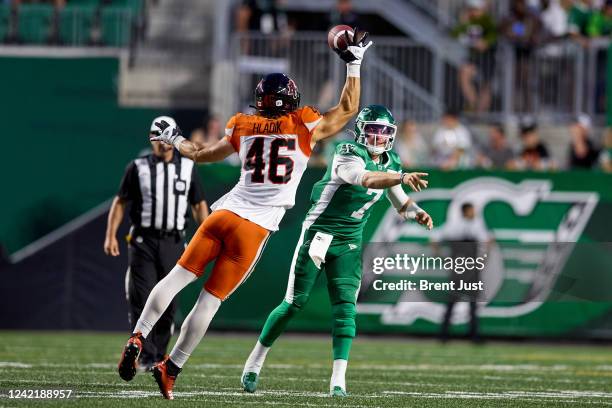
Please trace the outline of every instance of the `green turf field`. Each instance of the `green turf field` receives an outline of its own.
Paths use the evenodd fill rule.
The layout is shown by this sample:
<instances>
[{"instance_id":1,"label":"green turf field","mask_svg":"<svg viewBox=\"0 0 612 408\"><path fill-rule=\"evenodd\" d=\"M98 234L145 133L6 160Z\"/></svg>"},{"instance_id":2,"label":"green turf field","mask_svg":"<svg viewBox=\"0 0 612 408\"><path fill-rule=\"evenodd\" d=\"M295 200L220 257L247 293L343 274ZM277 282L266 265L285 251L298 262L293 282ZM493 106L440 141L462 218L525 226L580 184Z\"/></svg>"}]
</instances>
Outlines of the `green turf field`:
<instances>
[{"instance_id":1,"label":"green turf field","mask_svg":"<svg viewBox=\"0 0 612 408\"><path fill-rule=\"evenodd\" d=\"M518 407L612 406L612 348L598 346L493 343L477 346L459 342L445 345L430 341L369 338L357 338L352 352L347 379L349 398L332 400L326 393L331 372L330 340L324 337L286 336L280 339L269 355L262 376L258 394L246 394L241 391L239 381L242 365L257 335L228 335L208 335L195 353L176 383L174 406L231 407ZM146 407L167 406L150 375L141 374L128 384L119 379L115 366L126 337L122 335L102 334L0 332L0 407L41 406L98 407ZM73 389L74 397L69 400L42 401L7 399L8 389Z\"/></svg>"}]
</instances>

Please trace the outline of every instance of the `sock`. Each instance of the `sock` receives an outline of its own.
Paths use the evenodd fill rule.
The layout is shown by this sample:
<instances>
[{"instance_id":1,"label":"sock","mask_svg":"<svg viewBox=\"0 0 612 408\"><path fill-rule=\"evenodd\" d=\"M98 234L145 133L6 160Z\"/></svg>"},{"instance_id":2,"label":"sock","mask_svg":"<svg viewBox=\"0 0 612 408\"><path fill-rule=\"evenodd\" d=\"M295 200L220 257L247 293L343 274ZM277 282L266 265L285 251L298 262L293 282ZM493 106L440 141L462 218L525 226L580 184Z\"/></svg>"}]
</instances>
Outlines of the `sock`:
<instances>
[{"instance_id":1,"label":"sock","mask_svg":"<svg viewBox=\"0 0 612 408\"><path fill-rule=\"evenodd\" d=\"M133 334L134 335L139 332L140 332L143 338L146 338L147 336L153 328L154 325L150 322L146 320L140 319L139 320L135 328Z\"/></svg>"},{"instance_id":2,"label":"sock","mask_svg":"<svg viewBox=\"0 0 612 408\"><path fill-rule=\"evenodd\" d=\"M178 366L182 368L193 351L205 334L209 325L221 304L221 300L216 297L205 290L202 290L196 303L182 325L179 337L175 345L170 354L170 360Z\"/></svg>"},{"instance_id":3,"label":"sock","mask_svg":"<svg viewBox=\"0 0 612 408\"><path fill-rule=\"evenodd\" d=\"M334 335L332 340L333 354L334 360L342 359L343 360L348 360L353 338L352 337L340 336Z\"/></svg>"},{"instance_id":4,"label":"sock","mask_svg":"<svg viewBox=\"0 0 612 408\"><path fill-rule=\"evenodd\" d=\"M258 340L255 346L249 356L246 362L243 370L243 374L249 372L254 372L259 374L263 365L267 354L270 348L265 346Z\"/></svg>"},{"instance_id":5,"label":"sock","mask_svg":"<svg viewBox=\"0 0 612 408\"><path fill-rule=\"evenodd\" d=\"M344 359L335 359L333 362L333 370L330 382L330 392L337 386L341 387L341 388L346 391L345 376L348 361Z\"/></svg>"},{"instance_id":6,"label":"sock","mask_svg":"<svg viewBox=\"0 0 612 408\"><path fill-rule=\"evenodd\" d=\"M181 368L176 365L172 360L168 359L166 363L167 371L168 375L175 377L181 372Z\"/></svg>"},{"instance_id":7,"label":"sock","mask_svg":"<svg viewBox=\"0 0 612 408\"><path fill-rule=\"evenodd\" d=\"M144 308L138 321L135 326L133 333L140 332L145 339L159 319L176 295L186 286L197 279L196 275L177 264L152 290L147 300Z\"/></svg>"}]
</instances>

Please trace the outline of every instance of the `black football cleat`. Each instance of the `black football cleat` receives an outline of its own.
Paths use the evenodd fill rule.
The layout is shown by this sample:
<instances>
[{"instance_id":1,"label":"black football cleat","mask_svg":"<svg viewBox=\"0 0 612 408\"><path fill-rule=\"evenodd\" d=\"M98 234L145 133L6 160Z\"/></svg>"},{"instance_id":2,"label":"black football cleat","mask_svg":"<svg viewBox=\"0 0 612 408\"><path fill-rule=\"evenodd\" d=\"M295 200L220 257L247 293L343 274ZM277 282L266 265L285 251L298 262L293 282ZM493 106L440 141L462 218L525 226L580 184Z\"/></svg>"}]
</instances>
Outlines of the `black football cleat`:
<instances>
[{"instance_id":1,"label":"black football cleat","mask_svg":"<svg viewBox=\"0 0 612 408\"><path fill-rule=\"evenodd\" d=\"M142 344L143 340L141 333L139 332L132 335L128 341L125 347L118 365L118 371L121 378L126 381L131 381L136 375L138 364L138 358L142 350Z\"/></svg>"}]
</instances>

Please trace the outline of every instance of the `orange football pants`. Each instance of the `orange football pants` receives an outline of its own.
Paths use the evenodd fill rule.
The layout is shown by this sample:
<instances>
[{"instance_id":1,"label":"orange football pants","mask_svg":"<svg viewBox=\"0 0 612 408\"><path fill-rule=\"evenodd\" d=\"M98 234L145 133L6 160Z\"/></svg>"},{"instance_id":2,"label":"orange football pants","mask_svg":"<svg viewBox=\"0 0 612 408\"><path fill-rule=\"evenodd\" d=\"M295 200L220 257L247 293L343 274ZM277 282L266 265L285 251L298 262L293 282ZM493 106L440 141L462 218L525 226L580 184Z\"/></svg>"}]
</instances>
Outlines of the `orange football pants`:
<instances>
[{"instance_id":1,"label":"orange football pants","mask_svg":"<svg viewBox=\"0 0 612 408\"><path fill-rule=\"evenodd\" d=\"M205 290L223 301L236 290L251 274L262 253L270 234L268 230L227 210L219 210L213 212L200 226L178 262L179 265L200 277L209 262L217 258L211 274L204 285Z\"/></svg>"}]
</instances>

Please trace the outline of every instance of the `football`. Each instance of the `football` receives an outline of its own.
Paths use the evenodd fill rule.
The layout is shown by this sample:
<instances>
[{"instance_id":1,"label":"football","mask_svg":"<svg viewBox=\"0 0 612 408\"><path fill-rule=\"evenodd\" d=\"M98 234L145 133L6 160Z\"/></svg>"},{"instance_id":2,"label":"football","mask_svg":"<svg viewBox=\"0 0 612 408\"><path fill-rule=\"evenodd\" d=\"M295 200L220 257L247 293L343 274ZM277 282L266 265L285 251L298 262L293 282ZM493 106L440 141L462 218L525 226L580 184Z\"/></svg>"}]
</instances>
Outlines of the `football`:
<instances>
[{"instance_id":1,"label":"football","mask_svg":"<svg viewBox=\"0 0 612 408\"><path fill-rule=\"evenodd\" d=\"M349 38L352 39L354 32L350 26L346 25L337 25L332 28L328 33L328 44L331 49L335 51L341 51L345 50L348 46L346 39L345 34L348 34Z\"/></svg>"}]
</instances>

